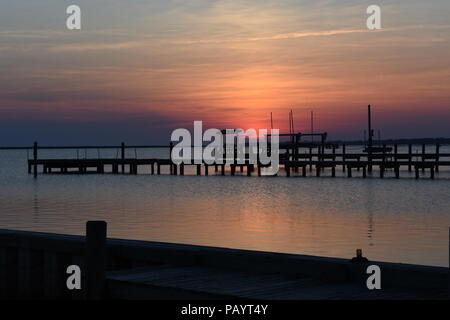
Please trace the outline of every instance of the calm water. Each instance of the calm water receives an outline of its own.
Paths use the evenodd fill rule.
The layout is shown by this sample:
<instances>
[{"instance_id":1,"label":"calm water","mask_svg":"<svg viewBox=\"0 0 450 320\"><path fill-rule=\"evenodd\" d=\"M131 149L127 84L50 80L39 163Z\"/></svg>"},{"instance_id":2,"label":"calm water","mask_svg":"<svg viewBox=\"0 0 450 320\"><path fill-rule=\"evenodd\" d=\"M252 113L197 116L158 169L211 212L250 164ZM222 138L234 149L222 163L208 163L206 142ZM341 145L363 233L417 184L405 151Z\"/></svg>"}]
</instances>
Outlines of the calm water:
<instances>
[{"instance_id":1,"label":"calm water","mask_svg":"<svg viewBox=\"0 0 450 320\"><path fill-rule=\"evenodd\" d=\"M108 175L41 175L36 179L26 173L27 151L0 151L0 228L18 229L83 235L85 222L90 219L102 219L108 221L108 234L113 237L172 242L349 258L354 256L355 249L361 248L368 259L442 266L448 266L448 256L450 213L450 172L441 172L438 180L391 179L333 178L293 178L223 177L218 176L200 177L192 176ZM77 157L76 150L41 152L40 157ZM137 150L137 157L143 157L155 152L161 154L166 151ZM116 157L117 150L101 150L101 157ZM89 150L85 156L98 157L97 150ZM85 157L84 150L79 150L78 157ZM128 150L130 156L135 156L134 150Z\"/></svg>"}]
</instances>

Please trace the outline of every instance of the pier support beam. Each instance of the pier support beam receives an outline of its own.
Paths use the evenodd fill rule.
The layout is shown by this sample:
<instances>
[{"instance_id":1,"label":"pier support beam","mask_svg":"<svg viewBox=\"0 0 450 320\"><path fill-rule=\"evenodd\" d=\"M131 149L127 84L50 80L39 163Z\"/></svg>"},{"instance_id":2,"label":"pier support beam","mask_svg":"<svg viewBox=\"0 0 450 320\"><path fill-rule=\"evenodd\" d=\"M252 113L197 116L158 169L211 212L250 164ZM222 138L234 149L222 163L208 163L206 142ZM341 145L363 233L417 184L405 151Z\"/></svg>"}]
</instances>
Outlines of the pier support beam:
<instances>
[{"instance_id":1,"label":"pier support beam","mask_svg":"<svg viewBox=\"0 0 450 320\"><path fill-rule=\"evenodd\" d=\"M107 225L105 221L88 221L86 225L86 293L87 299L92 300L101 299L105 297L105 283L106 261L106 241Z\"/></svg>"},{"instance_id":2,"label":"pier support beam","mask_svg":"<svg viewBox=\"0 0 450 320\"><path fill-rule=\"evenodd\" d=\"M121 144L121 152L122 168L122 174L125 173L125 166L124 162L125 158L125 145L123 141Z\"/></svg>"},{"instance_id":3,"label":"pier support beam","mask_svg":"<svg viewBox=\"0 0 450 320\"><path fill-rule=\"evenodd\" d=\"M38 150L38 143L36 142L34 142L33 149L34 169L33 167L34 172L34 176L36 179L37 175L37 166Z\"/></svg>"}]
</instances>

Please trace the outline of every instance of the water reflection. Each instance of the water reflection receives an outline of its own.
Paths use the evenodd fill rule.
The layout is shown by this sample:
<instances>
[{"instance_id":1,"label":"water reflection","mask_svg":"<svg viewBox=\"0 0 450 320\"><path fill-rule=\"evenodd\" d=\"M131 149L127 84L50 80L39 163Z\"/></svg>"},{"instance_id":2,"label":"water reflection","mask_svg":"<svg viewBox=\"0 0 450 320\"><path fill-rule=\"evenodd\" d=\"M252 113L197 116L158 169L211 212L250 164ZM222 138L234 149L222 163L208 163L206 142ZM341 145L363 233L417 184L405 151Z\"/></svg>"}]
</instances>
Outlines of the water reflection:
<instances>
[{"instance_id":1,"label":"water reflection","mask_svg":"<svg viewBox=\"0 0 450 320\"><path fill-rule=\"evenodd\" d=\"M124 175L41 175L35 180L26 173L25 154L16 152L0 153L0 227L74 234L83 234L85 221L91 219L102 219L109 222L109 235L113 237L184 243L351 258L357 248L361 248L369 259L448 266L448 227L450 223L450 201L448 195L448 180L426 180L392 179L302 178L219 177Z\"/></svg>"}]
</instances>

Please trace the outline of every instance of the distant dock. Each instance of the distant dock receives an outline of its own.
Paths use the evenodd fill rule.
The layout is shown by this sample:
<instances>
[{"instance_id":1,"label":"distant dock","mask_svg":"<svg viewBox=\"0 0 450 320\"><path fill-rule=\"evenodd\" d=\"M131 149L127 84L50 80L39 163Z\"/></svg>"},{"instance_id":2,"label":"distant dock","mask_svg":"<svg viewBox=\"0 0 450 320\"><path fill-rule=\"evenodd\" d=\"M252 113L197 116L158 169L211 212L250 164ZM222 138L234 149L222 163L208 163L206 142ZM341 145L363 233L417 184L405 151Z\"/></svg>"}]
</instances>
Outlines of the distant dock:
<instances>
[{"instance_id":1,"label":"distant dock","mask_svg":"<svg viewBox=\"0 0 450 320\"><path fill-rule=\"evenodd\" d=\"M92 221L86 225L86 237L10 230L0 230L0 299L21 299L26 298L49 299L207 299L266 299L270 300L339 299L388 299L397 300L448 299L449 279L449 268L369 261L355 262L348 259L328 258L293 254L273 253L179 244L117 239L107 239L106 222ZM82 281L81 290L69 290L66 285L67 268L72 265L80 267ZM366 283L368 276L366 270L369 265L377 265L381 271L381 290L368 290Z\"/></svg>"},{"instance_id":2,"label":"distant dock","mask_svg":"<svg viewBox=\"0 0 450 320\"><path fill-rule=\"evenodd\" d=\"M374 147L358 152L347 152L347 145L319 143L299 143L284 144L280 149L280 172L284 172L286 177L311 175L319 177L326 175L326 168L329 176L336 177L336 171L340 168L348 178L352 178L356 169L364 179L369 176L383 178L389 174L396 178L400 178L402 170L415 173L415 178L418 179L426 173L432 180L441 168L450 168L450 153L441 153L439 143L433 146L434 152L427 152L427 145L423 144L421 152L414 153L412 145L407 145L407 152L398 152L400 145ZM260 164L251 164L247 156L240 164L236 159L219 164L193 163L176 165L171 158L125 158L126 145L122 143L120 147L120 156L113 158L42 159L38 157L39 144L35 143L33 147L33 158L28 160L28 172L37 176L39 171L46 174L55 173L72 173L85 174L90 173L137 174L139 167L146 167L149 175L160 174L164 171L172 175L185 175L185 167L193 166L197 175L209 176L210 172L216 175L229 175L233 176L240 172L248 176L256 175L261 176L261 169L268 166ZM166 148L170 150L172 146L141 146L141 148ZM76 147L59 147L67 149ZM378 174L372 174L375 169ZM132 146L136 149L140 147Z\"/></svg>"}]
</instances>

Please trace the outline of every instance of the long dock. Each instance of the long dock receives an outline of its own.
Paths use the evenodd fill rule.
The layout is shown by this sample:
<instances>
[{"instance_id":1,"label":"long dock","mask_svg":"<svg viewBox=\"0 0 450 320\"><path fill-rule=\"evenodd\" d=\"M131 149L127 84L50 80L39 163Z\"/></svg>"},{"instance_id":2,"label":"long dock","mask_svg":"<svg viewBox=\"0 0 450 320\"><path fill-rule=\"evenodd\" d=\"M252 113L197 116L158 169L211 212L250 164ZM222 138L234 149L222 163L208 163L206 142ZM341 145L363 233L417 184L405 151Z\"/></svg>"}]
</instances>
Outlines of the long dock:
<instances>
[{"instance_id":1,"label":"long dock","mask_svg":"<svg viewBox=\"0 0 450 320\"><path fill-rule=\"evenodd\" d=\"M318 177L325 175L325 168L331 177L336 177L336 170L340 167L347 177L352 178L356 169L363 178L380 176L378 177L383 178L389 173L396 178L400 178L402 171L414 172L417 180L427 172L432 180L441 168L450 168L450 153L440 153L440 145L435 146L435 152L426 152L426 145L422 145L422 153L412 153L412 145L408 145L408 152L398 152L399 146L395 144L391 147L383 146L381 150L394 150L390 152L377 153L357 152L350 153L346 152L346 145L329 145L327 149L325 144L298 145L294 144L280 149L280 169L288 177L295 175L305 177L310 173ZM121 156L117 158L53 159L39 159L37 142L33 149L33 158L28 160L28 172L37 176L39 169L43 173L76 173L80 174L93 173L103 174L108 173L116 174L121 173L137 174L140 167L147 167L147 173L160 175L163 171L168 172L172 175L185 175L185 167L193 166L197 175L209 175L212 166L215 175L224 175L228 173L233 176L238 172L245 173L250 177L255 172L261 177L261 169L268 166L260 164L251 164L247 156L240 164L235 158L220 164L208 164L204 162L198 163L175 165L171 158L125 158L125 145L121 144ZM373 169L377 170L377 175L373 174Z\"/></svg>"},{"instance_id":2,"label":"long dock","mask_svg":"<svg viewBox=\"0 0 450 320\"><path fill-rule=\"evenodd\" d=\"M101 221L87 222L86 237L10 230L0 230L0 298L7 299L35 298L44 299L188 299L233 299L237 298L278 300L319 299L448 299L449 281L449 268L369 261L356 262L349 259L332 258L188 245L106 238L106 223ZM80 290L69 290L65 283L69 275L66 271L69 265L80 266L82 282ZM377 265L381 271L381 290L369 290L366 283L368 277L367 270L368 265Z\"/></svg>"}]
</instances>

